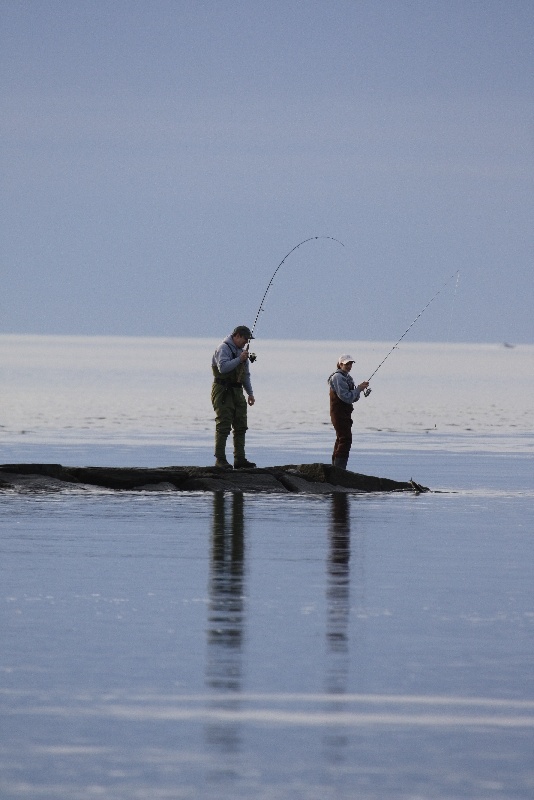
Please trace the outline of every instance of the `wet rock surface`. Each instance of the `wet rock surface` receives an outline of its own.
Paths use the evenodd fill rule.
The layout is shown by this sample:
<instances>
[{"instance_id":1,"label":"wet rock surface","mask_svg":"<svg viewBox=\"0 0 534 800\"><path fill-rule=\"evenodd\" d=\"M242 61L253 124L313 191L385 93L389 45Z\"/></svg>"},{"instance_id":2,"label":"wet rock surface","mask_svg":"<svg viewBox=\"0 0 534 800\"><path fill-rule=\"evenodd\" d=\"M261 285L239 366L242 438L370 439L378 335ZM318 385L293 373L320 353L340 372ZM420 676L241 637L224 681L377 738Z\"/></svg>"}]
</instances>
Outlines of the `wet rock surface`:
<instances>
[{"instance_id":1,"label":"wet rock surface","mask_svg":"<svg viewBox=\"0 0 534 800\"><path fill-rule=\"evenodd\" d=\"M286 494L290 493L311 494L389 492L425 492L430 490L412 480L404 482L346 471L328 464L312 463L227 471L214 467L172 466L156 468L104 467L75 467L56 464L0 464L0 491L47 492L98 487L116 491L194 491Z\"/></svg>"}]
</instances>

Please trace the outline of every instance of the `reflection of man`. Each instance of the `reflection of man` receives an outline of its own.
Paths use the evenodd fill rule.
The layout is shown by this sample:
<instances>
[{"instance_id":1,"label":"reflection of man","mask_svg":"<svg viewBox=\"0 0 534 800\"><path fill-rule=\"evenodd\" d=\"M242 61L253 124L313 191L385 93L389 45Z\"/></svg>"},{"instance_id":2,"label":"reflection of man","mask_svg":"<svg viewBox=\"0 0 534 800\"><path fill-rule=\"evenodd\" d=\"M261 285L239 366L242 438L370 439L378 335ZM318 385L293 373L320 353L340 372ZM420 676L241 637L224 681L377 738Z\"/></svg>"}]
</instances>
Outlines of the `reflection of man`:
<instances>
[{"instance_id":1,"label":"reflection of man","mask_svg":"<svg viewBox=\"0 0 534 800\"><path fill-rule=\"evenodd\" d=\"M210 687L235 691L240 691L242 668L241 664L244 635L245 610L244 603L245 563L244 520L244 501L242 493L231 493L230 498L223 492L215 492L213 498L213 516L211 560L210 564L208 638L210 649L207 665L208 669L207 682Z\"/></svg>"},{"instance_id":2,"label":"reflection of man","mask_svg":"<svg viewBox=\"0 0 534 800\"><path fill-rule=\"evenodd\" d=\"M206 685L212 692L211 707L216 711L237 713L242 705L238 694L242 691L243 675L243 650L245 638L245 560L244 499L242 493L227 494L219 490L213 493L213 515L209 586L209 601L207 627ZM241 726L237 719L220 719L216 713L206 726L205 732L208 743L224 756L238 754L241 748ZM221 774L217 769L217 781Z\"/></svg>"},{"instance_id":3,"label":"reflection of man","mask_svg":"<svg viewBox=\"0 0 534 800\"><path fill-rule=\"evenodd\" d=\"M250 377L248 348L244 348L253 337L249 327L239 325L217 348L212 359L212 368L214 379L211 396L213 407L216 415L215 438L215 465L226 470L233 469L226 458L226 439L233 428L234 468L251 468L257 466L245 458L245 438L247 427L247 403L251 406L255 403ZM242 390L244 389L248 397L246 400Z\"/></svg>"}]
</instances>

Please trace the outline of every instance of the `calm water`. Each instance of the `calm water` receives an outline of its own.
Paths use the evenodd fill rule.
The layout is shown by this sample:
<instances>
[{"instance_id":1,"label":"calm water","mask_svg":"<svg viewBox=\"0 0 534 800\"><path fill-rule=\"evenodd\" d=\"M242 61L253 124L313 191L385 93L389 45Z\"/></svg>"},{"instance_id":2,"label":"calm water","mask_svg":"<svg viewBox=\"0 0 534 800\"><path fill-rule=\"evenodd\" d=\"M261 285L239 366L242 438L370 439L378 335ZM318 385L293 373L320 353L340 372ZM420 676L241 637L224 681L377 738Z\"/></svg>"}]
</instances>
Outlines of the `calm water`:
<instances>
[{"instance_id":1,"label":"calm water","mask_svg":"<svg viewBox=\"0 0 534 800\"><path fill-rule=\"evenodd\" d=\"M264 798L269 800L531 798L534 793L534 612L533 347L413 345L394 354L373 380L373 395L356 406L353 469L400 479L413 478L439 491L431 494L319 497L88 492L0 496L0 707L0 797L10 799ZM211 463L212 414L205 371L213 341L0 337L0 365L3 387L1 461L153 465ZM255 368L256 405L251 421L249 455L262 464L328 461L332 443L324 383L339 349L329 343L263 342ZM386 344L348 344L361 358L360 379L371 373L390 347ZM306 372L295 382L295 354L305 352Z\"/></svg>"}]
</instances>

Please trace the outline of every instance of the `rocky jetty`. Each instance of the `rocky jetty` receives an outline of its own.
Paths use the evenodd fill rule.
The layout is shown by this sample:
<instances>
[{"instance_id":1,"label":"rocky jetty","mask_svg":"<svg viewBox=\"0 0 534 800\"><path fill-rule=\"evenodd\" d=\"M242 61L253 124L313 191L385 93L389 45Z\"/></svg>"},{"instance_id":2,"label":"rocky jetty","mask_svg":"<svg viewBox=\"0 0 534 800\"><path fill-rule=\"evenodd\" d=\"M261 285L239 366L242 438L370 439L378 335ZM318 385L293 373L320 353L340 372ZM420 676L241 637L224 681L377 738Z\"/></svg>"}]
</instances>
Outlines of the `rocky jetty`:
<instances>
[{"instance_id":1,"label":"rocky jetty","mask_svg":"<svg viewBox=\"0 0 534 800\"><path fill-rule=\"evenodd\" d=\"M227 471L214 467L176 466L156 468L102 467L75 467L56 464L0 464L0 491L45 492L98 487L116 491L172 491L189 492L207 491L212 492L325 494L336 493L405 492L420 493L430 490L412 480L403 482L346 471L327 464L313 463Z\"/></svg>"}]
</instances>

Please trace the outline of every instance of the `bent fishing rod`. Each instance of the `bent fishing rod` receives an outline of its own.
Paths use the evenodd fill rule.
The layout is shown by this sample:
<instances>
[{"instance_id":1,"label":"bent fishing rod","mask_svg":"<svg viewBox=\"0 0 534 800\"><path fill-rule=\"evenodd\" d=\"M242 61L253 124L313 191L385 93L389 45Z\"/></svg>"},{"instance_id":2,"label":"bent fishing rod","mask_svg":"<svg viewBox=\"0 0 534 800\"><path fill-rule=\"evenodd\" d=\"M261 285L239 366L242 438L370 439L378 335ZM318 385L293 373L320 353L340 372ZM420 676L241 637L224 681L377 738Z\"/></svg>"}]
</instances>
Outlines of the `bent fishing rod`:
<instances>
[{"instance_id":1,"label":"bent fishing rod","mask_svg":"<svg viewBox=\"0 0 534 800\"><path fill-rule=\"evenodd\" d=\"M275 270L268 284L264 293L251 330L251 335L253 335L260 315L263 309L263 306L269 291L279 270L290 255L300 247L309 241L321 239L329 239L338 243L345 248L345 245L339 240L330 236L312 236L302 241L291 249L284 257ZM250 353L249 358L252 363L256 360L256 353ZM246 347L247 351L249 346L247 343Z\"/></svg>"},{"instance_id":2,"label":"bent fishing rod","mask_svg":"<svg viewBox=\"0 0 534 800\"><path fill-rule=\"evenodd\" d=\"M445 284L441 287L420 312L396 343L393 346L368 379L367 382L368 384L391 354L398 346L403 339L430 305L445 288L450 283L453 278L459 278L459 270L458 270L449 277ZM372 390L368 387L363 392L365 397L368 397Z\"/></svg>"}]
</instances>

